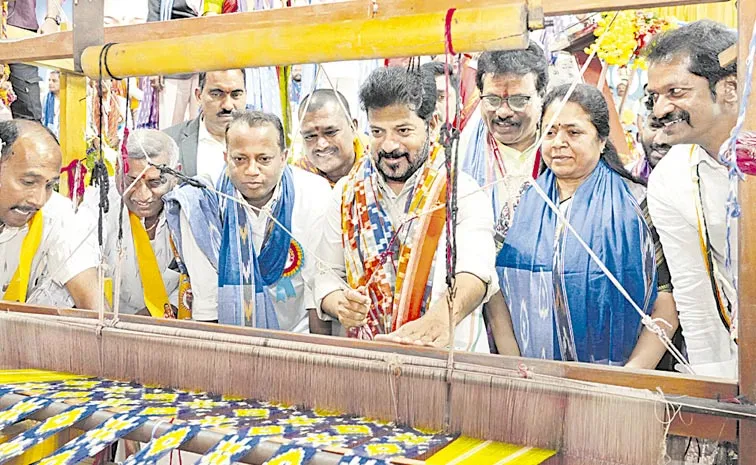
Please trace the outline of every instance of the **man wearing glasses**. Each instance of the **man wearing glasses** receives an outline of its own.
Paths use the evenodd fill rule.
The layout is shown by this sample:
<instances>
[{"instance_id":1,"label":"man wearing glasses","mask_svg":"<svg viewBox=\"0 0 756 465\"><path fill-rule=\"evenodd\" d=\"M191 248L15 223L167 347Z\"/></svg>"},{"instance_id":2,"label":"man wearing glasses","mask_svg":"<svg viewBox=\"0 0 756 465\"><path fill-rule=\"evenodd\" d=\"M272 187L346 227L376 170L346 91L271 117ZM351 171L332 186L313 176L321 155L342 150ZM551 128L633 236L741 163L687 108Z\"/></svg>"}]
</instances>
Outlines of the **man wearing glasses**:
<instances>
[{"instance_id":1,"label":"man wearing glasses","mask_svg":"<svg viewBox=\"0 0 756 465\"><path fill-rule=\"evenodd\" d=\"M540 156L536 146L543 97L545 93L548 79L548 64L544 51L532 40L526 50L484 52L479 59L476 80L481 96L479 121L470 121L461 137L460 146L464 151L463 170L474 177L492 197L496 226L496 239L498 248L502 244L521 194L529 179L537 177L540 169Z\"/></svg>"},{"instance_id":2,"label":"man wearing glasses","mask_svg":"<svg viewBox=\"0 0 756 465\"><path fill-rule=\"evenodd\" d=\"M479 58L476 80L481 96L479 120L471 119L462 134L460 141L460 149L464 155L461 169L475 178L491 197L495 222L495 239L497 250L501 248L521 195L529 180L539 175L541 162L537 142L542 109L542 100L545 94L548 80L548 63L543 50L532 40L526 50L484 52ZM501 293L496 293L483 310L489 334L489 342L492 352L513 355L519 354L516 347L496 348L492 336L492 328L499 323L499 319L489 319L489 312L509 315Z\"/></svg>"}]
</instances>

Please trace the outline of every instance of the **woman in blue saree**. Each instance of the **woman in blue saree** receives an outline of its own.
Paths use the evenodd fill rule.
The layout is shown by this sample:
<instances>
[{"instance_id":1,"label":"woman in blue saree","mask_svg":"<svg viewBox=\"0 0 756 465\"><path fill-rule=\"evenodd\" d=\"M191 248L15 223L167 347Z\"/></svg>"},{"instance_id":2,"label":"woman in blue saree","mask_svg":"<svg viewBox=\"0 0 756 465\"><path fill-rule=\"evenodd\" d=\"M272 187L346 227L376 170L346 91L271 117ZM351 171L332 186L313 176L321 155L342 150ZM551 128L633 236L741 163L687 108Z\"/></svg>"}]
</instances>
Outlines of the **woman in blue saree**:
<instances>
[{"instance_id":1,"label":"woman in blue saree","mask_svg":"<svg viewBox=\"0 0 756 465\"><path fill-rule=\"evenodd\" d=\"M609 279L534 188L530 187L523 196L497 258L497 266L503 297L512 319L505 326L507 331L495 331L496 345L513 346L513 336L520 353L525 357L619 365L625 365L633 352L641 331L641 315ZM548 168L539 176L537 183L622 286L641 311L649 314L656 298L656 269L653 243L650 231L631 188L635 188L609 140L609 112L602 94L594 87L579 84L543 139L543 158ZM545 98L542 122L551 121L569 87L560 85Z\"/></svg>"}]
</instances>

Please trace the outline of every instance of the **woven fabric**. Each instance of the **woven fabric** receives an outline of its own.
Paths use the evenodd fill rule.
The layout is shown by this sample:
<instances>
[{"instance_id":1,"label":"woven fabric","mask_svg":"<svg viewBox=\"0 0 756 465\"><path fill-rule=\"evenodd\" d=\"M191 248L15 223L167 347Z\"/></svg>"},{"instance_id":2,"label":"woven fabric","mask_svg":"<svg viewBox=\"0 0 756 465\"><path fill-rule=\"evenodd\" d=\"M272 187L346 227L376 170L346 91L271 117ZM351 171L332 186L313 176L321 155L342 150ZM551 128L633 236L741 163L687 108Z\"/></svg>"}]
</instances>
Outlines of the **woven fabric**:
<instances>
[{"instance_id":1,"label":"woven fabric","mask_svg":"<svg viewBox=\"0 0 756 465\"><path fill-rule=\"evenodd\" d=\"M173 425L167 431L157 438L154 439L145 447L125 461L123 465L149 465L157 463L163 457L167 454L177 449L183 444L193 438L202 429L198 426L194 425Z\"/></svg>"},{"instance_id":2,"label":"woven fabric","mask_svg":"<svg viewBox=\"0 0 756 465\"><path fill-rule=\"evenodd\" d=\"M34 398L30 398L17 403L6 409L0 411L0 431L9 426L17 422L26 418L36 412L46 407L52 403L52 401L47 399ZM1 391L0 392L0 397L5 394Z\"/></svg>"},{"instance_id":3,"label":"woven fabric","mask_svg":"<svg viewBox=\"0 0 756 465\"><path fill-rule=\"evenodd\" d=\"M234 399L206 393L151 387L130 383L98 379L73 379L48 382L30 382L0 387L0 393L4 390L27 396L46 405L54 401L77 404L82 407L166 421L172 419L185 426L226 432L230 441L224 453L217 453L221 449L208 451L205 463L224 463L222 459L242 445L268 437L283 437L291 442L292 446L319 447L337 446L354 449L356 454L376 459L388 459L402 456L412 458L437 450L453 440L454 436L426 433L393 424L331 411L302 409L296 406L254 400Z\"/></svg>"},{"instance_id":4,"label":"woven fabric","mask_svg":"<svg viewBox=\"0 0 756 465\"><path fill-rule=\"evenodd\" d=\"M89 457L93 457L100 452L146 422L149 418L123 414L119 414L105 421L100 425L71 441L52 455L40 461L37 465L74 465Z\"/></svg>"},{"instance_id":5,"label":"woven fabric","mask_svg":"<svg viewBox=\"0 0 756 465\"><path fill-rule=\"evenodd\" d=\"M275 454L267 461L262 465L303 465L310 461L317 451L317 449L310 447L300 446L293 444L287 444L281 446Z\"/></svg>"},{"instance_id":6,"label":"woven fabric","mask_svg":"<svg viewBox=\"0 0 756 465\"><path fill-rule=\"evenodd\" d=\"M262 437L249 435L249 429L244 429L235 434L228 435L223 438L201 458L197 461L195 465L230 465L238 461L245 456L260 443Z\"/></svg>"},{"instance_id":7,"label":"woven fabric","mask_svg":"<svg viewBox=\"0 0 756 465\"><path fill-rule=\"evenodd\" d=\"M20 455L34 446L90 416L98 410L96 406L89 405L87 406L74 406L59 414L51 417L40 424L28 430L6 443L0 444L0 464Z\"/></svg>"}]
</instances>

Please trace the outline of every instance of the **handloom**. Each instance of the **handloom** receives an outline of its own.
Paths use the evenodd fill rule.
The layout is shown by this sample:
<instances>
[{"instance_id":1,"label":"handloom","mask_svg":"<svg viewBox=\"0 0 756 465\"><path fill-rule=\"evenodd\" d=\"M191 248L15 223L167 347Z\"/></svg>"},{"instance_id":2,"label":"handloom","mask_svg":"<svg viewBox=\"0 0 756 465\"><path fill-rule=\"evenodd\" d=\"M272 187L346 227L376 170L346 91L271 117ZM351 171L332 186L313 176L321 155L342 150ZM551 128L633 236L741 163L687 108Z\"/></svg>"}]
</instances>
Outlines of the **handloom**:
<instances>
[{"instance_id":1,"label":"handloom","mask_svg":"<svg viewBox=\"0 0 756 465\"><path fill-rule=\"evenodd\" d=\"M670 419L658 397L648 393L542 375L540 369L558 365L531 361L520 370L500 367L491 357L460 354L448 370L443 352L390 348L396 355L368 351L356 341L340 345L317 337L287 335L242 329L214 328L215 333L199 332L210 327L195 323L175 322L152 326L137 317L107 325L84 312L60 312L29 308L22 311L47 315L1 314L0 319L0 369L39 368L145 385L158 384L168 389L198 390L296 406L301 409L330 409L356 416L378 418L411 428L447 429L448 434L541 447L559 451L554 463L659 463L663 449L664 423ZM350 19L361 19L365 11L378 18L458 7L489 6L494 3L476 0L426 2L377 0L352 2L245 16L224 32L267 27L266 33L315 11L313 24L330 23L327 31ZM170 429L173 437L196 435L181 447L206 454L225 433L197 429L187 422L146 421L126 436L146 443ZM695 381L674 376L652 375L665 390L711 398L736 397L738 386L727 382ZM153 73L170 61L186 60L180 53L169 61L155 49L145 54L128 47L113 47L108 73L128 72L128 59L138 56ZM275 453L315 457L312 463L337 463L342 458L333 453L292 450L297 444L282 446L264 440L243 460L260 464ZM19 44L2 44L3 56L19 60L57 58L67 42L44 36L34 39L38 44L50 39L51 48ZM61 118L68 145L78 136L75 102L84 100L84 79L69 75L71 85L63 85L70 105ZM589 4L566 6L565 2L547 1L541 11L552 14L652 5L651 0L610 1L598 0ZM756 371L752 366L755 331L743 331L741 342L741 393L752 398ZM351 44L359 55L416 54L396 47L396 42L412 43L413 39L382 34L366 53L364 44ZM174 37L195 37L194 26L221 22L226 18L203 18L164 25ZM325 54L313 58L305 46L260 59L260 64L272 64L271 60L301 52L300 62L324 61ZM637 373L605 370L600 378L603 382L636 384ZM741 450L756 451L753 426L748 420L740 422ZM462 463L478 446L461 440L472 448L452 459L441 450L428 463ZM747 37L756 9L748 2L740 4L742 35ZM106 412L104 408L76 426L90 430L118 412ZM751 290L744 285L740 316L753 314ZM74 34L95 36L96 22L75 24ZM57 403L33 414L43 420L68 407ZM127 27L132 38L168 36L143 33L150 25ZM91 49L89 57L89 75L103 75L96 68ZM2 402L13 402L21 393L4 394ZM519 40L515 35L501 39L509 47ZM74 44L75 59L80 60L83 46ZM490 463L524 463L500 457ZM75 7L84 10L96 2L77 2ZM370 463L357 456L343 463ZM742 453L743 463L753 463L754 457ZM706 437L718 439L723 431L718 429ZM528 4L528 26L532 26L532 7ZM455 16L475 25L472 16ZM434 53L442 53L443 45L440 39ZM656 3L684 3L688 1L664 0ZM318 43L316 48L339 49ZM751 318L741 327L751 329ZM202 33L219 29L202 27ZM755 226L743 220L746 230ZM172 65L196 67L197 63ZM470 49L480 48L473 39ZM466 463L488 463L472 459ZM287 37L272 35L283 42Z\"/></svg>"},{"instance_id":2,"label":"handloom","mask_svg":"<svg viewBox=\"0 0 756 465\"><path fill-rule=\"evenodd\" d=\"M176 326L121 322L103 325L95 318L0 312L0 343L5 349L0 357L0 368L16 370L30 368L80 374L84 379L8 385L0 371L0 389L9 390L0 400L0 406L7 408L22 400L49 416L69 412L77 402L82 412L65 427L96 414L96 419L78 425L85 429L106 428L105 419L116 416L123 436L136 429L143 432L137 438L146 442L153 435L144 433L156 427L156 419L175 418L173 425L163 424L159 432L178 425L188 427L177 431L199 435L190 449L206 454L224 435L273 435L294 446L320 447L313 463L336 463L342 459L332 452L334 446L364 459L384 459L397 456L443 464L491 445L470 438L521 445L510 449L519 455L509 463L543 463L551 450L560 452L554 463L573 464L656 464L664 457L665 406L656 395L643 391L556 379L462 362L449 372L443 359L335 346L328 345L322 337L301 336L306 342L260 337L264 332L249 336L203 331L208 325L190 322L173 322ZM6 449L30 444L28 438L44 439L45 426L37 426L0 448L0 464ZM450 386L451 424L444 425L447 382ZM252 463L259 463L265 449L249 457ZM466 438L443 448L460 434ZM444 457L435 462L431 453ZM18 349L38 346L38 351ZM89 447L93 455L102 448ZM114 442L119 436L114 433L108 437ZM136 316L131 321L150 321ZM464 463L487 463L477 459ZM171 442L177 448L183 441Z\"/></svg>"}]
</instances>

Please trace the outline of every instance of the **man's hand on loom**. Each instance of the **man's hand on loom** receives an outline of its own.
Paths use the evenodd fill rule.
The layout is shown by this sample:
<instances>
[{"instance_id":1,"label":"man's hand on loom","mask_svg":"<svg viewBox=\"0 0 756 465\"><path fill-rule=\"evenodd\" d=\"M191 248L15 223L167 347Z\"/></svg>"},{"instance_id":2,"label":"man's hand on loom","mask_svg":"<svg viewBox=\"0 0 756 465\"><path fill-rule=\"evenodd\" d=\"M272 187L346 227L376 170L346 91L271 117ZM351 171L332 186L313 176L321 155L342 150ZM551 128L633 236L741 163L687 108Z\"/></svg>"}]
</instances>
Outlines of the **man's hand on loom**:
<instances>
[{"instance_id":1,"label":"man's hand on loom","mask_svg":"<svg viewBox=\"0 0 756 465\"><path fill-rule=\"evenodd\" d=\"M371 304L371 300L365 294L353 289L333 292L326 297L321 305L328 313L337 317L340 322L345 328L360 327L367 324L367 317Z\"/></svg>"},{"instance_id":2,"label":"man's hand on loom","mask_svg":"<svg viewBox=\"0 0 756 465\"><path fill-rule=\"evenodd\" d=\"M431 310L419 319L405 324L397 330L389 334L375 336L376 341L392 342L401 344L437 347L446 347L449 343L449 328L448 317L445 317L442 312Z\"/></svg>"}]
</instances>

